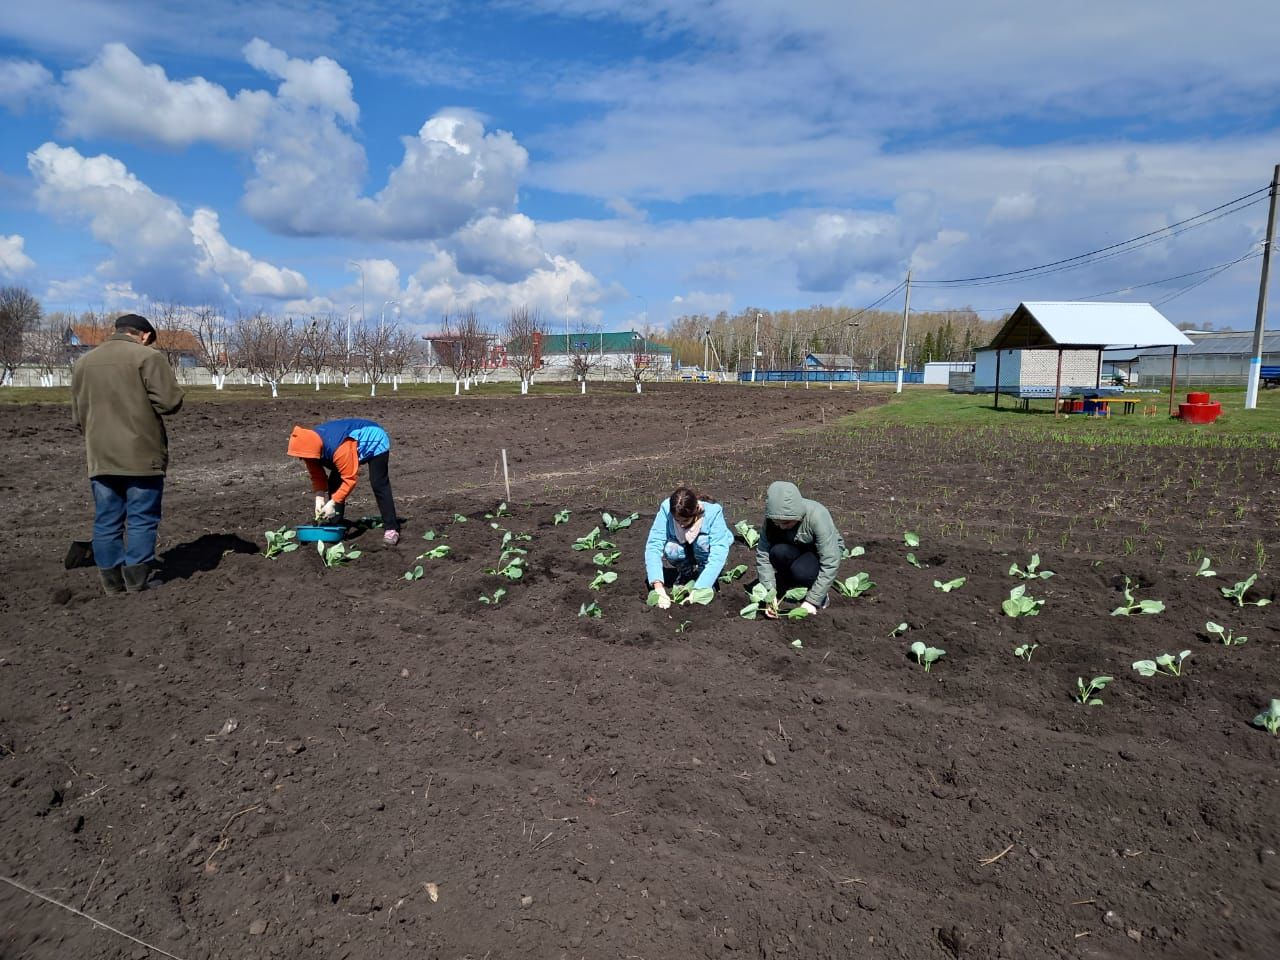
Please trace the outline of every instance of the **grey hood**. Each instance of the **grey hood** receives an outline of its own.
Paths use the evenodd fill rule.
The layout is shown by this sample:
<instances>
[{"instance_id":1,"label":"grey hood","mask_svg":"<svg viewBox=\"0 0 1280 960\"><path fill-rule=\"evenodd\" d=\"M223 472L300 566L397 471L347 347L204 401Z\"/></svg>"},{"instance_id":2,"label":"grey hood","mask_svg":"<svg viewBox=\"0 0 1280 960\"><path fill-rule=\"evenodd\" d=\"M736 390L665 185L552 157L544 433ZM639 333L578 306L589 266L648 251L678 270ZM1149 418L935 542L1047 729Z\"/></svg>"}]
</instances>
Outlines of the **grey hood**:
<instances>
[{"instance_id":1,"label":"grey hood","mask_svg":"<svg viewBox=\"0 0 1280 960\"><path fill-rule=\"evenodd\" d=\"M799 520L805 516L805 503L796 484L784 481L776 481L768 487L765 502L765 517L769 520Z\"/></svg>"}]
</instances>

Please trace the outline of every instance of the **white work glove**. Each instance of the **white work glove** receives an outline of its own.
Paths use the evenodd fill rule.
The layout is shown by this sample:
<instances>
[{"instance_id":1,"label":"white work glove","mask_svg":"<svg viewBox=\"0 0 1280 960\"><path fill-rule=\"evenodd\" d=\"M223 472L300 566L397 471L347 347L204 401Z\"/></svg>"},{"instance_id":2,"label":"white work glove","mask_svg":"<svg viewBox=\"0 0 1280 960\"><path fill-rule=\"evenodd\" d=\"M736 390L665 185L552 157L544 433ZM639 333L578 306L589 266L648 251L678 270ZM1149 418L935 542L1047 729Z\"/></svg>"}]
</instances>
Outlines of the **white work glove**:
<instances>
[{"instance_id":1,"label":"white work glove","mask_svg":"<svg viewBox=\"0 0 1280 960\"><path fill-rule=\"evenodd\" d=\"M315 495L314 516L319 517L323 509L327 499L327 497L323 495Z\"/></svg>"},{"instance_id":2,"label":"white work glove","mask_svg":"<svg viewBox=\"0 0 1280 960\"><path fill-rule=\"evenodd\" d=\"M802 602L801 607L805 609L810 616L816 615L818 612L818 607L806 600Z\"/></svg>"},{"instance_id":3,"label":"white work glove","mask_svg":"<svg viewBox=\"0 0 1280 960\"><path fill-rule=\"evenodd\" d=\"M659 609L665 610L670 608L671 604L671 600L663 584L655 583L654 590L658 595L658 601L657 605Z\"/></svg>"},{"instance_id":4,"label":"white work glove","mask_svg":"<svg viewBox=\"0 0 1280 960\"><path fill-rule=\"evenodd\" d=\"M337 506L333 500L329 499L323 503L318 512L321 519L330 520L336 517L338 512Z\"/></svg>"}]
</instances>

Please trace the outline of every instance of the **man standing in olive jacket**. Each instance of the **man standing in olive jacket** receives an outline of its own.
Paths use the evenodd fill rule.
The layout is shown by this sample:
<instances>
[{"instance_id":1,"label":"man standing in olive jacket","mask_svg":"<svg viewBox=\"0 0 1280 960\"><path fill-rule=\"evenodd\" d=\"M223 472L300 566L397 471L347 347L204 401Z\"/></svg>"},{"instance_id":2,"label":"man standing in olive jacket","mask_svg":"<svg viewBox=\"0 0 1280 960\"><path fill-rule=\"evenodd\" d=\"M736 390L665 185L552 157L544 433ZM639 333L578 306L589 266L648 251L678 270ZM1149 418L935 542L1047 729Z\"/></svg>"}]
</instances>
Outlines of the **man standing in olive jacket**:
<instances>
[{"instance_id":1,"label":"man standing in olive jacket","mask_svg":"<svg viewBox=\"0 0 1280 960\"><path fill-rule=\"evenodd\" d=\"M147 588L154 558L168 456L167 435L162 418L180 410L184 395L165 356L151 347L157 335L147 318L130 313L115 320L115 334L75 363L72 378L72 419L85 437L88 469L95 506L93 551L106 594L142 591Z\"/></svg>"}]
</instances>

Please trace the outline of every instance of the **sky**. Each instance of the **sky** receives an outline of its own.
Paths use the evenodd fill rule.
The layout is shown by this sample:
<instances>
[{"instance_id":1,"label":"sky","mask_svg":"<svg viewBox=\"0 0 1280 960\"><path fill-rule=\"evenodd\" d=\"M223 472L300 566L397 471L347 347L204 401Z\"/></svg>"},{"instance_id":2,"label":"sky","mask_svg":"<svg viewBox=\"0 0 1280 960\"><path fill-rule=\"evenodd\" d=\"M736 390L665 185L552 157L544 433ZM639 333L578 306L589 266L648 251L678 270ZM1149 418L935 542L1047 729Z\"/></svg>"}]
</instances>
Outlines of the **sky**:
<instances>
[{"instance_id":1,"label":"sky","mask_svg":"<svg viewBox=\"0 0 1280 960\"><path fill-rule=\"evenodd\" d=\"M536 307L551 327L660 328L679 315L832 305L861 309L913 276L912 309L972 308L993 316L1025 300L1150 300L1176 323L1248 330L1254 323L1270 180L1280 152L1280 20L1265 0L1225 0L1208 13L1200 0L874 4L857 0L228 0L45 0L8 5L0 23L0 283L27 286L50 311L213 303L229 313L331 314L436 326L444 314L471 308L495 328L515 306ZM954 283L1053 263L1158 230L1149 241L1047 272ZM1241 201L1181 228L1163 229L1242 197Z\"/></svg>"}]
</instances>

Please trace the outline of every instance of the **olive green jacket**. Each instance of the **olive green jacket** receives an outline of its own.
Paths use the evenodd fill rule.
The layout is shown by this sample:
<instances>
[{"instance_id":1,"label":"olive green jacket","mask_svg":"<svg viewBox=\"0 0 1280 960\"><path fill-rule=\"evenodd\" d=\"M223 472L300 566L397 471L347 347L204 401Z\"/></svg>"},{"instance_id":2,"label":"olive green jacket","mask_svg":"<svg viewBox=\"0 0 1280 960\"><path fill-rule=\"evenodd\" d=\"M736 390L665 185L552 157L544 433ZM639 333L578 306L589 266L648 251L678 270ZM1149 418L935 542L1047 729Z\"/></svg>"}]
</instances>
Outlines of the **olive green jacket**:
<instances>
[{"instance_id":1,"label":"olive green jacket","mask_svg":"<svg viewBox=\"0 0 1280 960\"><path fill-rule=\"evenodd\" d=\"M72 374L72 420L85 436L88 476L164 476L168 461L167 434L161 418L179 411L184 395L164 354L118 332L76 362Z\"/></svg>"},{"instance_id":2,"label":"olive green jacket","mask_svg":"<svg viewBox=\"0 0 1280 960\"><path fill-rule=\"evenodd\" d=\"M765 520L757 546L757 574L759 582L769 589L776 589L776 576L769 554L772 545L768 539L769 521L798 519L801 523L795 528L794 543L800 545L813 544L819 557L820 567L818 576L805 598L810 604L819 605L830 589L837 575L844 543L826 507L816 501L803 498L795 484L777 480L769 486L766 496Z\"/></svg>"}]
</instances>

